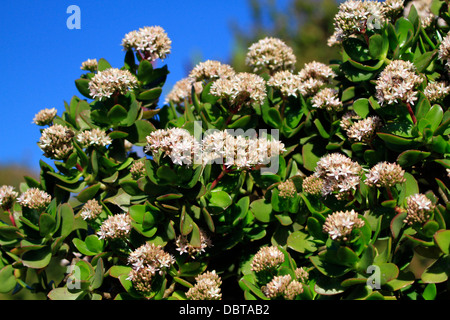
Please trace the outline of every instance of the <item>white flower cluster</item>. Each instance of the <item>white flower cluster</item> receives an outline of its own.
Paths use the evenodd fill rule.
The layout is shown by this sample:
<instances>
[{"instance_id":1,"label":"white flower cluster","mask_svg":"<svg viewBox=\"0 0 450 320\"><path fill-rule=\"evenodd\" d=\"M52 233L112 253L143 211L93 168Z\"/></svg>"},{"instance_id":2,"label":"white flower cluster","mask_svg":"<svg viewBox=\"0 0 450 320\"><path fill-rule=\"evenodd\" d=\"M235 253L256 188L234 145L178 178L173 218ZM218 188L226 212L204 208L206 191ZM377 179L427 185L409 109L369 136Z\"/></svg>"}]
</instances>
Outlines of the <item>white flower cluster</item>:
<instances>
[{"instance_id":1,"label":"white flower cluster","mask_svg":"<svg viewBox=\"0 0 450 320\"><path fill-rule=\"evenodd\" d=\"M126 238L129 234L131 230L131 218L126 212L121 214L117 214L110 216L104 221L100 227L100 229L97 233L100 239L121 239Z\"/></svg>"},{"instance_id":2,"label":"white flower cluster","mask_svg":"<svg viewBox=\"0 0 450 320\"><path fill-rule=\"evenodd\" d=\"M435 207L431 200L424 194L417 193L412 195L407 198L407 215L404 221L406 223L409 225L420 224L424 224L429 220L433 213Z\"/></svg>"},{"instance_id":3,"label":"white flower cluster","mask_svg":"<svg viewBox=\"0 0 450 320\"><path fill-rule=\"evenodd\" d=\"M365 183L370 186L385 187L389 187L405 182L404 174L405 172L400 165L394 163L390 163L385 161L379 163L372 167L366 176Z\"/></svg>"},{"instance_id":4,"label":"white flower cluster","mask_svg":"<svg viewBox=\"0 0 450 320\"><path fill-rule=\"evenodd\" d=\"M295 74L288 70L277 71L267 82L267 85L274 88L278 90L285 96L292 96L297 97L300 93L301 84L302 84L300 77L296 74Z\"/></svg>"},{"instance_id":5,"label":"white flower cluster","mask_svg":"<svg viewBox=\"0 0 450 320\"><path fill-rule=\"evenodd\" d=\"M190 300L221 300L222 296L220 286L222 283L221 279L216 273L214 269L212 272L208 271L200 275L195 278L196 284L186 292L186 297Z\"/></svg>"},{"instance_id":6,"label":"white flower cluster","mask_svg":"<svg viewBox=\"0 0 450 320\"><path fill-rule=\"evenodd\" d=\"M264 79L258 75L245 72L240 72L226 78L218 78L211 86L210 93L218 97L227 99L231 104L236 106L243 105L248 105L254 102L259 104L263 104L266 97L266 84Z\"/></svg>"},{"instance_id":7,"label":"white flower cluster","mask_svg":"<svg viewBox=\"0 0 450 320\"><path fill-rule=\"evenodd\" d=\"M89 59L85 61L83 61L81 66L80 69L83 70L90 71L92 72L97 71L98 66L98 62L97 59Z\"/></svg>"},{"instance_id":8,"label":"white flower cluster","mask_svg":"<svg viewBox=\"0 0 450 320\"><path fill-rule=\"evenodd\" d=\"M66 127L58 124L56 124L44 129L42 132L38 145L47 157L54 159L61 160L67 158L73 150L72 138L74 134L73 131Z\"/></svg>"},{"instance_id":9,"label":"white flower cluster","mask_svg":"<svg viewBox=\"0 0 450 320\"><path fill-rule=\"evenodd\" d=\"M112 143L111 139L104 131L97 128L93 128L95 129L85 130L79 133L76 138L79 143L80 143L82 147L87 147L91 146L100 147L104 147Z\"/></svg>"},{"instance_id":10,"label":"white flower cluster","mask_svg":"<svg viewBox=\"0 0 450 320\"><path fill-rule=\"evenodd\" d=\"M259 165L268 164L273 156L277 156L281 153L285 151L284 144L277 140L269 140L263 137L246 137L241 135L233 136L227 131L215 131L206 135L202 141L202 157L203 163L221 163L228 167L237 167L238 169L251 168Z\"/></svg>"},{"instance_id":11,"label":"white flower cluster","mask_svg":"<svg viewBox=\"0 0 450 320\"><path fill-rule=\"evenodd\" d=\"M298 74L300 79L300 85L299 89L301 94L306 97L307 96L312 96L316 94L323 85L331 83L331 82L336 76L335 72L328 66L320 62L314 61L305 64Z\"/></svg>"},{"instance_id":12,"label":"white flower cluster","mask_svg":"<svg viewBox=\"0 0 450 320\"><path fill-rule=\"evenodd\" d=\"M366 118L355 122L350 127L346 129L346 133L349 138L354 141L361 142L369 142L373 137L377 129L381 127L382 121L380 117L376 116L370 116Z\"/></svg>"},{"instance_id":13,"label":"white flower cluster","mask_svg":"<svg viewBox=\"0 0 450 320\"><path fill-rule=\"evenodd\" d=\"M376 97L380 105L387 104L389 105L403 102L413 104L417 99L418 92L415 90L418 85L422 83L423 79L418 75L416 73L416 69L412 62L401 60L393 60L390 64L389 63L380 74L376 82Z\"/></svg>"},{"instance_id":14,"label":"white flower cluster","mask_svg":"<svg viewBox=\"0 0 450 320\"><path fill-rule=\"evenodd\" d=\"M385 16L390 17L395 17L404 10L404 4L405 0L385 0L382 4L382 9Z\"/></svg>"},{"instance_id":15,"label":"white flower cluster","mask_svg":"<svg viewBox=\"0 0 450 320\"><path fill-rule=\"evenodd\" d=\"M161 152L166 156L169 156L174 164L191 166L194 162L194 157L197 157L201 148L199 143L187 130L179 128L172 128L168 129L159 129L150 133L150 135L146 137L147 145L145 148L145 152L151 152L155 155Z\"/></svg>"},{"instance_id":16,"label":"white flower cluster","mask_svg":"<svg viewBox=\"0 0 450 320\"><path fill-rule=\"evenodd\" d=\"M191 100L192 88L193 85L196 93L200 93L202 89L201 83L195 82L192 78L186 77L175 83L171 90L167 95L165 99L165 103L171 102L175 104L180 104L184 103L187 98L188 102Z\"/></svg>"},{"instance_id":17,"label":"white flower cluster","mask_svg":"<svg viewBox=\"0 0 450 320\"><path fill-rule=\"evenodd\" d=\"M6 185L2 185L0 188L0 207L4 209L8 209L11 208L14 202L18 196L18 192L14 191L14 187L12 186Z\"/></svg>"},{"instance_id":18,"label":"white flower cluster","mask_svg":"<svg viewBox=\"0 0 450 320\"><path fill-rule=\"evenodd\" d=\"M335 193L335 196L339 199L350 191L355 190L361 181L362 168L359 164L353 161L345 155L337 153L333 153L320 158L315 169L314 175L323 181L322 190L322 195L327 195Z\"/></svg>"},{"instance_id":19,"label":"white flower cluster","mask_svg":"<svg viewBox=\"0 0 450 320\"><path fill-rule=\"evenodd\" d=\"M52 199L50 195L46 192L37 188L29 188L29 189L22 193L17 199L17 201L21 206L29 208L38 210L46 208L50 203Z\"/></svg>"},{"instance_id":20,"label":"white flower cluster","mask_svg":"<svg viewBox=\"0 0 450 320\"><path fill-rule=\"evenodd\" d=\"M424 90L424 92L425 96L429 99L430 103L441 102L450 92L450 86L445 82L440 81L437 81L433 82L429 82Z\"/></svg>"},{"instance_id":21,"label":"white flower cluster","mask_svg":"<svg viewBox=\"0 0 450 320\"><path fill-rule=\"evenodd\" d=\"M129 274L127 279L132 281L133 285L136 290L145 294L150 292L152 281L157 272L158 274L163 275L166 269L175 263L175 259L163 250L162 246L151 243L146 243L129 254L128 263L132 265L132 270Z\"/></svg>"},{"instance_id":22,"label":"white flower cluster","mask_svg":"<svg viewBox=\"0 0 450 320\"><path fill-rule=\"evenodd\" d=\"M145 165L144 161L139 160L135 160L131 166L130 167L130 172L133 178L133 179L137 180L142 177L145 176L146 172Z\"/></svg>"},{"instance_id":23,"label":"white flower cluster","mask_svg":"<svg viewBox=\"0 0 450 320\"><path fill-rule=\"evenodd\" d=\"M313 107L329 111L340 112L343 108L343 102L339 99L337 90L330 88L324 88L314 95L311 101Z\"/></svg>"},{"instance_id":24,"label":"white flower cluster","mask_svg":"<svg viewBox=\"0 0 450 320\"><path fill-rule=\"evenodd\" d=\"M89 85L90 95L94 98L98 98L99 100L103 100L117 94L125 94L129 90L137 87L137 80L135 76L131 74L128 70L122 70L115 68L109 68L99 72L90 80Z\"/></svg>"},{"instance_id":25,"label":"white flower cluster","mask_svg":"<svg viewBox=\"0 0 450 320\"><path fill-rule=\"evenodd\" d=\"M348 0L339 4L339 10L334 19L334 23L335 31L333 35L334 39L339 43L351 36L365 31L369 27L368 22L381 23L385 20L383 7L381 2L375 1Z\"/></svg>"},{"instance_id":26,"label":"white flower cluster","mask_svg":"<svg viewBox=\"0 0 450 320\"><path fill-rule=\"evenodd\" d=\"M36 124L36 125L43 126L52 124L53 120L56 116L57 112L56 108L50 108L52 109L45 108L47 109L40 110L35 116L32 122Z\"/></svg>"},{"instance_id":27,"label":"white flower cluster","mask_svg":"<svg viewBox=\"0 0 450 320\"><path fill-rule=\"evenodd\" d=\"M138 30L132 31L126 34L122 41L122 45L125 50L135 49L137 51L141 52L147 60L152 61L159 59L164 60L171 51L171 46L172 42L163 28L159 26L153 26L149 27L147 26L141 28Z\"/></svg>"},{"instance_id":28,"label":"white flower cluster","mask_svg":"<svg viewBox=\"0 0 450 320\"><path fill-rule=\"evenodd\" d=\"M285 181L280 183L277 187L278 191L279 191L278 196L282 198L292 198L297 194L297 190L294 183L291 179L289 179Z\"/></svg>"},{"instance_id":29,"label":"white flower cluster","mask_svg":"<svg viewBox=\"0 0 450 320\"><path fill-rule=\"evenodd\" d=\"M305 177L302 183L302 188L305 193L316 196L322 195L324 181L319 177L314 174L311 175L306 177Z\"/></svg>"},{"instance_id":30,"label":"white flower cluster","mask_svg":"<svg viewBox=\"0 0 450 320\"><path fill-rule=\"evenodd\" d=\"M206 80L213 80L221 78L228 78L232 76L236 73L234 69L229 65L222 63L218 61L214 60L206 60L208 61L201 62L194 67L190 72L188 77L192 79L192 80L196 82Z\"/></svg>"},{"instance_id":31,"label":"white flower cluster","mask_svg":"<svg viewBox=\"0 0 450 320\"><path fill-rule=\"evenodd\" d=\"M299 294L303 293L303 286L300 282L292 278L290 274L282 276L275 276L271 281L261 288L261 290L265 296L271 299L276 298L280 296L287 300L292 300Z\"/></svg>"},{"instance_id":32,"label":"white flower cluster","mask_svg":"<svg viewBox=\"0 0 450 320\"><path fill-rule=\"evenodd\" d=\"M329 234L332 240L347 241L348 237L355 228L359 228L364 226L364 221L359 217L357 212L352 209L351 211L339 211L332 214L328 215L325 222L323 226L323 231Z\"/></svg>"},{"instance_id":33,"label":"white flower cluster","mask_svg":"<svg viewBox=\"0 0 450 320\"><path fill-rule=\"evenodd\" d=\"M346 131L354 124L355 120L358 120L363 119L353 110L349 110L351 111L347 111L342 117L340 123L340 127L345 131Z\"/></svg>"},{"instance_id":34,"label":"white flower cluster","mask_svg":"<svg viewBox=\"0 0 450 320\"><path fill-rule=\"evenodd\" d=\"M160 129L151 133L147 138L146 152L150 151L154 154L163 153L171 158L172 162L179 165L190 165L194 163L198 164L217 163L223 164L228 167L236 166L238 169L255 167L255 166L269 163L272 156L278 156L281 152L285 151L284 144L276 140L269 140L265 138L247 137L239 135L235 136L231 135L228 131L221 131L215 130L206 134L202 141L198 142L187 130L179 128L172 128L168 129Z\"/></svg>"},{"instance_id":35,"label":"white flower cluster","mask_svg":"<svg viewBox=\"0 0 450 320\"><path fill-rule=\"evenodd\" d=\"M81 210L80 216L85 220L94 220L102 211L102 207L98 202L98 201L94 199L89 199L83 206Z\"/></svg>"},{"instance_id":36,"label":"white flower cluster","mask_svg":"<svg viewBox=\"0 0 450 320\"><path fill-rule=\"evenodd\" d=\"M267 69L272 73L276 71L285 70L293 70L296 63L296 58L291 47L287 46L285 42L277 38L267 37L253 44L249 47L245 62L248 66L252 67L254 72L256 72Z\"/></svg>"},{"instance_id":37,"label":"white flower cluster","mask_svg":"<svg viewBox=\"0 0 450 320\"><path fill-rule=\"evenodd\" d=\"M252 260L251 265L251 270L258 273L259 272L274 269L278 267L285 261L285 257L282 251L281 251L275 246L267 246L259 249L259 250L255 255Z\"/></svg>"},{"instance_id":38,"label":"white flower cluster","mask_svg":"<svg viewBox=\"0 0 450 320\"><path fill-rule=\"evenodd\" d=\"M438 59L444 62L447 67L450 68L450 31L442 40L439 46L438 51Z\"/></svg>"},{"instance_id":39,"label":"white flower cluster","mask_svg":"<svg viewBox=\"0 0 450 320\"><path fill-rule=\"evenodd\" d=\"M151 268L153 275L157 272L162 272L163 269L168 268L176 262L173 256L163 250L162 246L151 243L146 243L141 246L129 254L128 263L132 266L134 270L139 270L143 268Z\"/></svg>"}]
</instances>

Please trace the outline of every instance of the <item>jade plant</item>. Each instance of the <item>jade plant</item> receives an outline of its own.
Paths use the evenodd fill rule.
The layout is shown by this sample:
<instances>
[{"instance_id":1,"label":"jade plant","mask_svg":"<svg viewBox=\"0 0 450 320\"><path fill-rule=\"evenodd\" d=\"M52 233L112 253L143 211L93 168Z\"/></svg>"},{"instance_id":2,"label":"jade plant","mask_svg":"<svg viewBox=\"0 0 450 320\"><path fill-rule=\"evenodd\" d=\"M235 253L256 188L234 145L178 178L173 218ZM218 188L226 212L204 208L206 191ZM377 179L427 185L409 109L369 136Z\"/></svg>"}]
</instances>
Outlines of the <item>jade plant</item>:
<instances>
[{"instance_id":1,"label":"jade plant","mask_svg":"<svg viewBox=\"0 0 450 320\"><path fill-rule=\"evenodd\" d=\"M64 110L44 109L37 114L33 122L42 128L38 146L50 163L41 160L39 178L25 177L18 191L7 185L0 188L2 219L0 227L0 292L13 295L22 290L43 294L49 299L259 300L382 299L416 300L447 299L450 268L450 142L450 112L448 108L450 88L450 13L447 2L435 0L428 7L419 1L388 0L384 2L349 0L340 5L328 44L340 52L341 59L327 63L312 61L295 71L296 54L281 39L266 37L250 46L245 60L252 72L240 72L220 61L208 60L197 64L184 79L180 79L162 101L162 88L169 72L167 65L155 67L171 53L171 40L162 27L154 26L132 31L123 37L124 65L114 69L105 58L85 60L75 84L80 94L64 104Z\"/></svg>"}]
</instances>

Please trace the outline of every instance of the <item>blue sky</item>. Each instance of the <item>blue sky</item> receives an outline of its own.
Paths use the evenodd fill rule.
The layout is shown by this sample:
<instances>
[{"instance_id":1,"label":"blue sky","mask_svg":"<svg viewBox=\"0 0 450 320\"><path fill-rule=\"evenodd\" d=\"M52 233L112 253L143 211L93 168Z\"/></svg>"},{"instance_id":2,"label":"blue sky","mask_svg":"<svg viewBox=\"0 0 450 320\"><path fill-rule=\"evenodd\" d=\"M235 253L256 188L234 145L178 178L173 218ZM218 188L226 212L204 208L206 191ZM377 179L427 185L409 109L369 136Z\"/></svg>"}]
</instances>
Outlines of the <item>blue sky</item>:
<instances>
[{"instance_id":1,"label":"blue sky","mask_svg":"<svg viewBox=\"0 0 450 320\"><path fill-rule=\"evenodd\" d=\"M60 116L64 109L64 101L69 101L75 94L81 97L73 82L81 75L80 64L89 58L104 58L110 62L113 67L123 67L124 53L120 44L125 34L144 26L159 25L165 29L172 42L172 52L162 64L167 64L171 73L168 77L164 92L167 93L175 82L185 76L189 63L194 56L203 60L211 59L227 62L232 52L233 40L230 24L234 20L241 27L250 26L250 11L247 0L194 0L188 1L174 0L144 1L133 0L89 1L83 0L61 1L3 1L0 16L0 28L2 43L0 54L2 65L2 74L0 78L0 105L2 124L0 128L0 164L18 162L38 169L39 158L48 162L52 161L42 156L42 152L36 144L40 136L39 127L31 123L36 113L41 109L56 107ZM78 5L81 13L81 29L68 29L66 23L71 14L66 11L70 5Z\"/></svg>"}]
</instances>

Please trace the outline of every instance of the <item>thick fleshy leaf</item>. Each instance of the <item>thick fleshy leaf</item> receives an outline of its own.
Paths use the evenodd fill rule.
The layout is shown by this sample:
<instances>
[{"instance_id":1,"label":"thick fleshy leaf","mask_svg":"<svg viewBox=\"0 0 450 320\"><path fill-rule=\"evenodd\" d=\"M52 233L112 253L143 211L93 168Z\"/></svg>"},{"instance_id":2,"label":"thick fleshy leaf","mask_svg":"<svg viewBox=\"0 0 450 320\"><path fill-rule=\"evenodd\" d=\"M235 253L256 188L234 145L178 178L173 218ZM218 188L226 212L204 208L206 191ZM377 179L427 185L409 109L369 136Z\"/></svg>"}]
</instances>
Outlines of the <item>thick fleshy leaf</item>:
<instances>
[{"instance_id":1,"label":"thick fleshy leaf","mask_svg":"<svg viewBox=\"0 0 450 320\"><path fill-rule=\"evenodd\" d=\"M405 167L409 167L423 160L432 154L429 152L422 151L418 150L409 150L402 152L397 158L397 162L400 166Z\"/></svg>"},{"instance_id":2,"label":"thick fleshy leaf","mask_svg":"<svg viewBox=\"0 0 450 320\"><path fill-rule=\"evenodd\" d=\"M126 119L128 115L128 111L122 106L117 104L110 109L107 114L108 119L110 120L112 124L116 126Z\"/></svg>"},{"instance_id":3,"label":"thick fleshy leaf","mask_svg":"<svg viewBox=\"0 0 450 320\"><path fill-rule=\"evenodd\" d=\"M51 234L54 230L56 225L56 221L54 217L47 213L42 213L39 218L39 225L40 235L44 237L45 237Z\"/></svg>"},{"instance_id":4,"label":"thick fleshy leaf","mask_svg":"<svg viewBox=\"0 0 450 320\"><path fill-rule=\"evenodd\" d=\"M68 290L67 287L58 287L60 288L55 288L50 291L48 295L49 300L77 300L81 298L82 296L86 294L85 292L81 290L77 292L73 292L73 293Z\"/></svg>"},{"instance_id":5,"label":"thick fleshy leaf","mask_svg":"<svg viewBox=\"0 0 450 320\"><path fill-rule=\"evenodd\" d=\"M253 201L250 205L250 210L255 218L260 221L264 223L267 223L273 220L272 207L271 203L266 201L265 199L260 199Z\"/></svg>"},{"instance_id":6,"label":"thick fleshy leaf","mask_svg":"<svg viewBox=\"0 0 450 320\"><path fill-rule=\"evenodd\" d=\"M11 265L7 265L0 270L0 293L7 293L14 289L17 283L17 281L14 275L14 269Z\"/></svg>"},{"instance_id":7,"label":"thick fleshy leaf","mask_svg":"<svg viewBox=\"0 0 450 320\"><path fill-rule=\"evenodd\" d=\"M320 255L316 255L318 256L312 256L309 258L313 265L323 274L327 276L332 278L339 277L345 274L350 271L350 268L343 266L326 262L322 259Z\"/></svg>"},{"instance_id":8,"label":"thick fleshy leaf","mask_svg":"<svg viewBox=\"0 0 450 320\"><path fill-rule=\"evenodd\" d=\"M76 87L81 94L87 98L92 99L91 94L90 96L89 84L90 80L88 79L81 78L76 80L75 79L75 83Z\"/></svg>"},{"instance_id":9,"label":"thick fleshy leaf","mask_svg":"<svg viewBox=\"0 0 450 320\"><path fill-rule=\"evenodd\" d=\"M132 267L128 266L114 265L108 270L107 275L110 275L111 277L118 278L122 275L126 275L128 276L132 269Z\"/></svg>"},{"instance_id":10,"label":"thick fleshy leaf","mask_svg":"<svg viewBox=\"0 0 450 320\"><path fill-rule=\"evenodd\" d=\"M440 230L434 234L434 240L438 246L441 251L445 254L450 254L450 230Z\"/></svg>"},{"instance_id":11,"label":"thick fleshy leaf","mask_svg":"<svg viewBox=\"0 0 450 320\"><path fill-rule=\"evenodd\" d=\"M448 255L442 257L425 270L421 275L421 280L425 283L441 283L447 281L449 277L450 273L450 267L449 269L450 262L450 258Z\"/></svg>"},{"instance_id":12,"label":"thick fleshy leaf","mask_svg":"<svg viewBox=\"0 0 450 320\"><path fill-rule=\"evenodd\" d=\"M287 240L287 245L292 249L298 252L302 253L309 252L313 252L317 250L315 243L311 240L314 240L307 234L299 230L298 230L289 235L288 239Z\"/></svg>"},{"instance_id":13,"label":"thick fleshy leaf","mask_svg":"<svg viewBox=\"0 0 450 320\"><path fill-rule=\"evenodd\" d=\"M64 203L58 208L60 217L61 217L60 232L60 236L64 238L68 236L75 228L75 222L74 213L72 208L68 203Z\"/></svg>"},{"instance_id":14,"label":"thick fleshy leaf","mask_svg":"<svg viewBox=\"0 0 450 320\"><path fill-rule=\"evenodd\" d=\"M78 194L77 198L80 202L84 203L91 199L95 197L101 186L101 184L99 183L93 185L88 187Z\"/></svg>"},{"instance_id":15,"label":"thick fleshy leaf","mask_svg":"<svg viewBox=\"0 0 450 320\"><path fill-rule=\"evenodd\" d=\"M371 58L367 44L363 41L357 38L348 38L342 42L342 45L344 49L346 54L353 60L361 62L370 60Z\"/></svg>"},{"instance_id":16,"label":"thick fleshy leaf","mask_svg":"<svg viewBox=\"0 0 450 320\"><path fill-rule=\"evenodd\" d=\"M368 115L370 111L369 104L369 100L366 98L359 98L361 99L357 99L353 104L353 108L356 113L362 118L366 118Z\"/></svg>"},{"instance_id":17,"label":"thick fleshy leaf","mask_svg":"<svg viewBox=\"0 0 450 320\"><path fill-rule=\"evenodd\" d=\"M78 238L74 238L72 241L79 253L80 253L87 256L93 256L97 254L96 252L89 250L85 242Z\"/></svg>"},{"instance_id":18,"label":"thick fleshy leaf","mask_svg":"<svg viewBox=\"0 0 450 320\"><path fill-rule=\"evenodd\" d=\"M46 246L42 248L37 250L32 250L28 251L23 254L22 259L24 265L30 268L37 269L45 268L50 262L52 254L50 246Z\"/></svg>"},{"instance_id":19,"label":"thick fleshy leaf","mask_svg":"<svg viewBox=\"0 0 450 320\"><path fill-rule=\"evenodd\" d=\"M385 30L383 34L376 34L372 35L369 39L369 52L372 58L377 59L383 59L386 57L388 49L389 49L389 43L387 35L387 32L386 34Z\"/></svg>"},{"instance_id":20,"label":"thick fleshy leaf","mask_svg":"<svg viewBox=\"0 0 450 320\"><path fill-rule=\"evenodd\" d=\"M91 252L100 253L103 251L104 247L104 241L103 239L99 239L97 235L90 235L86 237L84 243L85 241L86 246Z\"/></svg>"},{"instance_id":21,"label":"thick fleshy leaf","mask_svg":"<svg viewBox=\"0 0 450 320\"><path fill-rule=\"evenodd\" d=\"M153 101L157 100L160 96L162 92L162 89L158 87L157 88L153 88L142 92L139 94L138 98L142 100L148 100Z\"/></svg>"},{"instance_id":22,"label":"thick fleshy leaf","mask_svg":"<svg viewBox=\"0 0 450 320\"><path fill-rule=\"evenodd\" d=\"M193 228L195 223L191 217L187 212L184 207L183 208L180 220L180 230L181 234L186 235L187 235L191 232Z\"/></svg>"},{"instance_id":23,"label":"thick fleshy leaf","mask_svg":"<svg viewBox=\"0 0 450 320\"><path fill-rule=\"evenodd\" d=\"M402 212L398 214L392 219L390 226L391 232L394 239L398 237L402 228L403 228L404 224L404 222L403 222L406 217L406 212Z\"/></svg>"},{"instance_id":24,"label":"thick fleshy leaf","mask_svg":"<svg viewBox=\"0 0 450 320\"><path fill-rule=\"evenodd\" d=\"M426 69L430 64L436 57L437 56L437 52L436 50L434 51L428 51L421 55L416 58L413 62L417 69L417 72L421 73L425 71Z\"/></svg>"},{"instance_id":25,"label":"thick fleshy leaf","mask_svg":"<svg viewBox=\"0 0 450 320\"><path fill-rule=\"evenodd\" d=\"M209 202L208 204L209 208L213 210L213 212L219 212L223 211L229 207L232 203L232 201L231 197L227 192L220 190L218 191L212 191L210 194Z\"/></svg>"}]
</instances>

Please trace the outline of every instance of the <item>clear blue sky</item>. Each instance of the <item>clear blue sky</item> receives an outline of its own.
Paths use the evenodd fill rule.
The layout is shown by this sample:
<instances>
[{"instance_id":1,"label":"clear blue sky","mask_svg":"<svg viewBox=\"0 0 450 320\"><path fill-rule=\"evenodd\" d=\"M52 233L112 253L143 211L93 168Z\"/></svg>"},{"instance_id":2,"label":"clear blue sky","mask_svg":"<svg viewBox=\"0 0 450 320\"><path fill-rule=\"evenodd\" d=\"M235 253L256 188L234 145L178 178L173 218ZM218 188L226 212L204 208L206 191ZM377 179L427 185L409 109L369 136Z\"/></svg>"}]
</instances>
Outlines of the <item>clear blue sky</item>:
<instances>
[{"instance_id":1,"label":"clear blue sky","mask_svg":"<svg viewBox=\"0 0 450 320\"><path fill-rule=\"evenodd\" d=\"M43 157L42 152L36 144L40 136L39 127L31 123L34 116L40 109L56 107L60 116L64 109L64 101L69 101L74 94L80 96L73 82L81 75L80 64L89 58L105 58L115 67L123 67L124 53L120 44L125 34L144 26L159 25L165 29L172 41L172 53L162 64L168 64L170 72L164 91L166 94L175 82L185 76L187 66L193 57L197 57L201 53L202 60L212 59L227 62L232 52L233 40L230 24L233 20L243 27L250 26L250 11L247 0L193 0L187 1L175 0L143 1L132 0L126 1L122 0L100 1L96 0L46 1L14 0L2 2L2 10L0 14L1 50L0 105L2 125L0 127L0 164L18 162L38 169L39 159L44 159L48 164L53 162ZM66 23L70 15L66 12L69 5L77 5L81 12L81 29L68 29Z\"/></svg>"}]
</instances>

